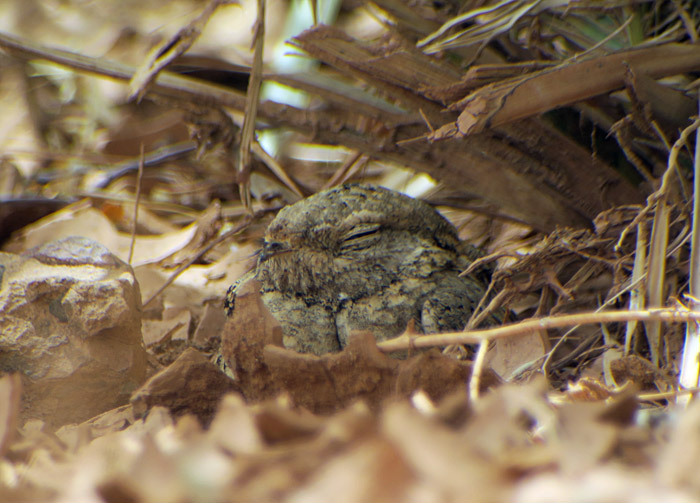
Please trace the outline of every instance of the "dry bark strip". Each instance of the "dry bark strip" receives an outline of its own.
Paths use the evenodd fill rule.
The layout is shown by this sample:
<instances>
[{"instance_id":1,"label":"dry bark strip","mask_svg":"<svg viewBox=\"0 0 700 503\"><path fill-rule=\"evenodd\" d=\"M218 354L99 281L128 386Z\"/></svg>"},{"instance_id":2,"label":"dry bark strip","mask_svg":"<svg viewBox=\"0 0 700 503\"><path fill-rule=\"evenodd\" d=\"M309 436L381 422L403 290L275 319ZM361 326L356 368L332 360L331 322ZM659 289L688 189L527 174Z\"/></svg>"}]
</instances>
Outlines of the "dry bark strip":
<instances>
[{"instance_id":1,"label":"dry bark strip","mask_svg":"<svg viewBox=\"0 0 700 503\"><path fill-rule=\"evenodd\" d=\"M496 127L510 122L540 114L556 108L568 105L625 87L626 72L631 68L636 74L656 78L660 78L700 69L700 44L666 44L659 46L622 52L576 62L565 62L556 67L542 70L525 76L498 82L482 87L451 106L449 110L462 110L456 124L456 134L461 135L476 134L490 127Z\"/></svg>"}]
</instances>

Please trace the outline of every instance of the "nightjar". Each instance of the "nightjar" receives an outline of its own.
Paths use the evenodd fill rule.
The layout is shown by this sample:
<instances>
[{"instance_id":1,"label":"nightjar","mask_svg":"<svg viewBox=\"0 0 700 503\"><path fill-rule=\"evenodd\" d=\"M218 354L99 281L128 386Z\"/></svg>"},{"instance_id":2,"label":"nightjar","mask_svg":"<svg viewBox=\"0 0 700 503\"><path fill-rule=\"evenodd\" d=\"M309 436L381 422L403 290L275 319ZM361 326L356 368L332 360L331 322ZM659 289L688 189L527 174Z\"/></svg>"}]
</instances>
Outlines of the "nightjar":
<instances>
[{"instance_id":1,"label":"nightjar","mask_svg":"<svg viewBox=\"0 0 700 503\"><path fill-rule=\"evenodd\" d=\"M227 294L226 307L229 316L234 312L237 288L252 277L260 282L263 302L282 327L284 346L301 352L319 354L342 350L353 331L368 330L380 341L401 335L411 319L417 331L427 333L462 330L485 291L483 280L475 276L459 277L460 273L481 253L475 248L459 241L456 230L447 220L426 203L387 189L363 184L348 184L321 192L282 209L268 227L255 269L231 286Z\"/></svg>"}]
</instances>

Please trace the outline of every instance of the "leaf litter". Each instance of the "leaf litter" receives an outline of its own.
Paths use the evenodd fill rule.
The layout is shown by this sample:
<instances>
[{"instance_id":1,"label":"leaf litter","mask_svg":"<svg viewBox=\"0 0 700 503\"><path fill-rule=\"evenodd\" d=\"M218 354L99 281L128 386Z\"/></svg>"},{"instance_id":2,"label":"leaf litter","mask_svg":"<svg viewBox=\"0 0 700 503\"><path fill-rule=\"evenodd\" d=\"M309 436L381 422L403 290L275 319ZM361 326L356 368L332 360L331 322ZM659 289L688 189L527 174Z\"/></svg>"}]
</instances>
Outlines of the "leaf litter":
<instances>
[{"instance_id":1,"label":"leaf litter","mask_svg":"<svg viewBox=\"0 0 700 503\"><path fill-rule=\"evenodd\" d=\"M102 20L72 4L75 26L99 26L101 36L92 51L61 52L75 44L58 21L32 39L33 27L19 24L16 30L35 42L3 34L0 44L19 66L3 76L7 116L16 118L14 134L0 138L9 155L2 165L3 194L34 196L70 205L27 227L3 243L3 250L14 253L79 232L126 260L129 251L139 142L160 159L144 171L133 263L144 303L142 333L148 349L149 377L126 404L81 423L53 429L26 415L21 378L11 372L0 377L0 501L168 502L195 501L698 501L699 406L695 400L685 407L677 376L685 340L682 325L623 318L625 313L677 316L693 326L693 298L684 296L689 278L691 129L671 149L693 110L697 56L690 27L698 12L686 1L610 7L609 13L582 1L570 6L597 13L599 38L579 13L559 10L561 2L493 3L491 8L419 5L413 10L386 0L369 6L386 19L381 36L370 41L349 27L316 26L294 38L293 44L324 63L304 76L263 74L262 78L307 91L312 106L304 110L264 101L257 106L258 132L286 127L292 136L275 160L260 154L253 139L244 179L257 196L250 209L238 196L232 159L247 102L243 92L168 73L155 74L139 108L125 99L128 89L65 70L63 80L34 65L36 88L10 84L28 81L28 59L41 57L65 66L128 81L153 47L165 47L189 21L181 19L183 5L138 6L133 19L167 13L163 30L155 34L105 10ZM283 349L280 328L253 292L242 298L233 318L222 317L225 289L252 266L263 229L276 208L345 175L404 188L417 178L405 168L430 174L439 184L428 200L453 203L444 211L471 241L485 246L497 267L492 281L508 323L582 314L573 328L546 324L489 342L482 363L471 363L479 331L465 332L463 342L422 349L410 329L398 342L404 358L395 358L368 333L356 333L345 352L317 357ZM538 115L565 106L577 111L591 137L577 143L563 133L571 125L564 116L556 131ZM309 142L347 146L339 163L293 156ZM647 280L646 247L657 239L649 251L665 263L662 279ZM210 30L199 27L185 45L211 49ZM600 135L612 137L625 169L616 171ZM220 342L232 365L225 376L212 361ZM598 311L621 315L612 322L593 322ZM221 6L207 26L234 9L249 7ZM266 21L266 46L275 34L275 18ZM634 48L634 35L647 30L648 41ZM38 107L28 119L19 104L28 102ZM477 62L468 71L453 63L460 58ZM653 236L652 226L665 228L666 243ZM415 43L430 39L432 58ZM190 23L209 8L189 9ZM54 103L59 111L47 122L46 108ZM635 9L635 18L622 21L624 9ZM655 329L662 342L653 350Z\"/></svg>"}]
</instances>

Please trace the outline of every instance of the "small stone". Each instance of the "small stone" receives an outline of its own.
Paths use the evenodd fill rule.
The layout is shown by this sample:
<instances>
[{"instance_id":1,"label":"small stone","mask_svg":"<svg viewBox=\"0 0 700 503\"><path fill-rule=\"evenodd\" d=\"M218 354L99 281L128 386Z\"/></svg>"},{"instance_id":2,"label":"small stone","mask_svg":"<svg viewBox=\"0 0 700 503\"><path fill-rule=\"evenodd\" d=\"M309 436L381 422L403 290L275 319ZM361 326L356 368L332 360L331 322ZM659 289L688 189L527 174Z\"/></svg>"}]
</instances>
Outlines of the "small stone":
<instances>
[{"instance_id":1,"label":"small stone","mask_svg":"<svg viewBox=\"0 0 700 503\"><path fill-rule=\"evenodd\" d=\"M141 337L141 295L131 267L114 256L102 245L81 237L70 237L29 250L19 255L0 252L0 371L21 373L23 386L21 419L40 419L53 429L69 423L81 422L107 410L127 403L130 395L146 378L146 356Z\"/></svg>"}]
</instances>

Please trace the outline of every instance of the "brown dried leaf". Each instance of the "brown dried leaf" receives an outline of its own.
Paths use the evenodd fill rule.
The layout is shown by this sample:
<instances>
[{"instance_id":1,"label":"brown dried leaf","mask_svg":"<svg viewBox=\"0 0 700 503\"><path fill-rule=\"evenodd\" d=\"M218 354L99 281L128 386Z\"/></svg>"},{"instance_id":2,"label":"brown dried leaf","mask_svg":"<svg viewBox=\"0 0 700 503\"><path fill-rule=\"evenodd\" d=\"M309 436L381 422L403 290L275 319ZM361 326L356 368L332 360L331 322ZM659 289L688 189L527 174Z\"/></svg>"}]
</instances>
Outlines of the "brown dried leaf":
<instances>
[{"instance_id":1,"label":"brown dried leaf","mask_svg":"<svg viewBox=\"0 0 700 503\"><path fill-rule=\"evenodd\" d=\"M425 391L433 402L440 402L447 396L457 391L465 391L473 370L471 362L461 361L445 355L434 349L400 362L396 385L397 394L401 396L409 396L417 390ZM482 392L501 384L501 380L492 370L486 369L481 376L480 388Z\"/></svg>"},{"instance_id":2,"label":"brown dried leaf","mask_svg":"<svg viewBox=\"0 0 700 503\"><path fill-rule=\"evenodd\" d=\"M550 441L537 442L532 433L538 427L544 428L543 435L551 435L550 429L556 419L556 415L546 397L545 393L547 385L544 379L537 379L526 385L506 385L496 389L475 405L477 413L466 426L464 434L469 437L472 448L491 463L495 464L503 469L520 471L530 469L534 466L545 466L557 458L558 452L554 443Z\"/></svg>"},{"instance_id":3,"label":"brown dried leaf","mask_svg":"<svg viewBox=\"0 0 700 503\"><path fill-rule=\"evenodd\" d=\"M455 390L464 389L471 374L471 364L453 359L436 351L426 352L405 360L392 359L380 351L372 334L368 332L354 332L345 350L320 356L299 353L282 347L280 326L264 305L260 297L258 282L247 281L237 293L235 309L222 334L222 356L229 367L239 389L248 401L260 401L286 392L295 404L316 413L331 413L361 399L375 409L388 399L407 396L418 390L425 390L433 400L439 400ZM480 384L484 390L501 383L493 372L486 372Z\"/></svg>"},{"instance_id":4,"label":"brown dried leaf","mask_svg":"<svg viewBox=\"0 0 700 503\"><path fill-rule=\"evenodd\" d=\"M566 404L560 411L557 426L558 441L561 447L558 462L565 473L573 474L582 472L590 469L612 456L621 434L623 427L627 425L638 407L633 394L627 394L608 404L600 402L594 403L587 403L583 402ZM622 415L618 412L627 411Z\"/></svg>"},{"instance_id":5,"label":"brown dried leaf","mask_svg":"<svg viewBox=\"0 0 700 503\"><path fill-rule=\"evenodd\" d=\"M373 336L367 332L353 336L344 351L319 357L312 355L300 354L290 350L269 346L264 349L264 359L277 385L290 394L295 404L302 406L316 413L329 413L340 409L357 400L363 400L373 407L378 407L383 400L393 394L399 362L390 358L378 350Z\"/></svg>"},{"instance_id":6,"label":"brown dried leaf","mask_svg":"<svg viewBox=\"0 0 700 503\"><path fill-rule=\"evenodd\" d=\"M498 465L484 462L484 457L475 447L473 436L462 431L455 433L435 421L421 415L405 403L399 403L388 407L381 417L382 433L396 445L401 456L416 476L412 486L413 491L420 491L447 501L457 501L465 499L471 502L506 501L509 490L504 478L506 474ZM490 421L497 422L498 417L492 417Z\"/></svg>"},{"instance_id":7,"label":"brown dried leaf","mask_svg":"<svg viewBox=\"0 0 700 503\"><path fill-rule=\"evenodd\" d=\"M610 389L604 383L592 378L586 377L580 379L574 383L570 383L566 392L566 395L571 402L595 402L607 399L612 397L615 395L615 391Z\"/></svg>"},{"instance_id":8,"label":"brown dried leaf","mask_svg":"<svg viewBox=\"0 0 700 503\"><path fill-rule=\"evenodd\" d=\"M338 503L373 502L398 502L407 500L416 484L416 475L394 444L379 436L374 436L368 439L361 439L351 444L343 455L332 458L317 470L305 485L290 495L290 502L326 501L331 500ZM358 472L364 475L358 477Z\"/></svg>"},{"instance_id":9,"label":"brown dried leaf","mask_svg":"<svg viewBox=\"0 0 700 503\"><path fill-rule=\"evenodd\" d=\"M56 431L56 435L66 446L69 452L75 452L97 438L123 430L135 422L133 407L129 404L105 412L78 425L74 424L67 425L62 427Z\"/></svg>"},{"instance_id":10,"label":"brown dried leaf","mask_svg":"<svg viewBox=\"0 0 700 503\"><path fill-rule=\"evenodd\" d=\"M631 354L610 361L610 371L615 382L619 387L630 381L641 390L648 390L655 389L654 386L657 380L664 377L661 370L653 366L652 363L638 355Z\"/></svg>"},{"instance_id":11,"label":"brown dried leaf","mask_svg":"<svg viewBox=\"0 0 700 503\"><path fill-rule=\"evenodd\" d=\"M175 362L152 377L138 390L132 395L131 402L136 416L141 417L149 410L155 406L164 406L176 417L189 413L195 414L204 425L209 423L220 400L225 393L237 390L236 385L203 355L194 349L190 348L183 352Z\"/></svg>"},{"instance_id":12,"label":"brown dried leaf","mask_svg":"<svg viewBox=\"0 0 700 503\"><path fill-rule=\"evenodd\" d=\"M263 303L260 294L260 283L255 280L248 280L237 291L235 300L236 304L232 315L225 324L221 339L221 356L244 396L248 400L261 400L274 397L278 394L281 387L274 379L268 366L263 357L263 349L269 344L282 347L282 328Z\"/></svg>"},{"instance_id":13,"label":"brown dried leaf","mask_svg":"<svg viewBox=\"0 0 700 503\"><path fill-rule=\"evenodd\" d=\"M545 355L546 351L544 341L547 341L546 331L533 332L514 337L499 339L494 342L493 346L489 350L490 355L486 357L490 358L489 367L508 382L516 373L520 369L525 365L533 362Z\"/></svg>"},{"instance_id":14,"label":"brown dried leaf","mask_svg":"<svg viewBox=\"0 0 700 503\"><path fill-rule=\"evenodd\" d=\"M236 454L245 453L254 453L261 450L263 446L263 439L257 426L253 412L243 401L239 395L227 395L221 402L207 434L211 439L228 452Z\"/></svg>"},{"instance_id":15,"label":"brown dried leaf","mask_svg":"<svg viewBox=\"0 0 700 503\"><path fill-rule=\"evenodd\" d=\"M255 407L255 421L261 436L268 445L312 438L321 430L324 424L321 418L303 410L293 410L289 408L289 401L278 401L268 402Z\"/></svg>"}]
</instances>

